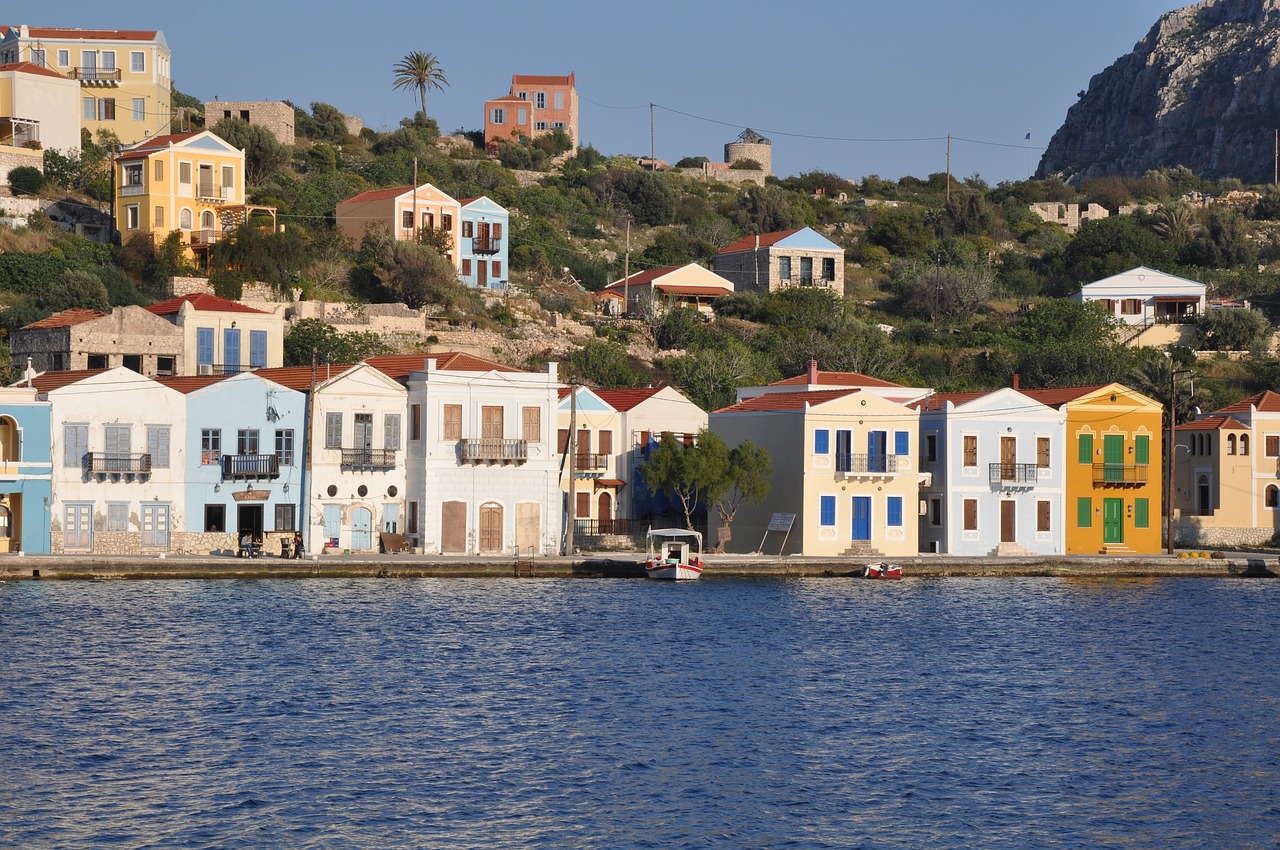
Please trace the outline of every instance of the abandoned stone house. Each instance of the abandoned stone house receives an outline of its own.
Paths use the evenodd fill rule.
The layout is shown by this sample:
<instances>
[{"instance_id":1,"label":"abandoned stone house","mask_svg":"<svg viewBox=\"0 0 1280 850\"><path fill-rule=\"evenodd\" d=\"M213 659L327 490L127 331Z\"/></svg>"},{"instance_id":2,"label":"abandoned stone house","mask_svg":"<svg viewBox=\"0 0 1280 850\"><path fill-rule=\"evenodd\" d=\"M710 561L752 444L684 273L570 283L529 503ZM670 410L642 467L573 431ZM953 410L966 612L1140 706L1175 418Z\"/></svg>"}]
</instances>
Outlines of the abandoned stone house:
<instances>
[{"instance_id":1,"label":"abandoned stone house","mask_svg":"<svg viewBox=\"0 0 1280 850\"><path fill-rule=\"evenodd\" d=\"M37 372L112 368L122 366L147 376L183 374L184 329L141 307L115 307L111 313L82 309L69 309L13 331L10 336L10 352L15 375L22 375L29 365Z\"/></svg>"}]
</instances>

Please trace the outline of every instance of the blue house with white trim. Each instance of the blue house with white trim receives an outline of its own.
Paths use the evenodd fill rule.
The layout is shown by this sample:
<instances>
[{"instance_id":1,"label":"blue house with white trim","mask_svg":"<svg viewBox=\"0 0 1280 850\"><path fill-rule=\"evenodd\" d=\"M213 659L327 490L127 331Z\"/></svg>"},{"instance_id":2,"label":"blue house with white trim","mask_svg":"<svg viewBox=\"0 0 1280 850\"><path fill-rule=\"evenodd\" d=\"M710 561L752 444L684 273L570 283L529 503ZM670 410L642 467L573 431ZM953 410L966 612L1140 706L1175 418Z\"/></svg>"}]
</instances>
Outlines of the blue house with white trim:
<instances>
[{"instance_id":1,"label":"blue house with white trim","mask_svg":"<svg viewBox=\"0 0 1280 850\"><path fill-rule=\"evenodd\" d=\"M37 398L37 390L30 387L0 388L0 552L22 552L46 555L50 550L50 510L52 499L51 404Z\"/></svg>"},{"instance_id":2,"label":"blue house with white trim","mask_svg":"<svg viewBox=\"0 0 1280 850\"><path fill-rule=\"evenodd\" d=\"M809 227L747 236L721 250L713 259L713 272L732 282L735 292L770 292L797 286L827 288L842 296L844 292L844 249Z\"/></svg>"},{"instance_id":3,"label":"blue house with white trim","mask_svg":"<svg viewBox=\"0 0 1280 850\"><path fill-rule=\"evenodd\" d=\"M485 196L460 200L460 234L457 257L460 281L473 288L507 289L508 285L509 265L509 211Z\"/></svg>"}]
</instances>

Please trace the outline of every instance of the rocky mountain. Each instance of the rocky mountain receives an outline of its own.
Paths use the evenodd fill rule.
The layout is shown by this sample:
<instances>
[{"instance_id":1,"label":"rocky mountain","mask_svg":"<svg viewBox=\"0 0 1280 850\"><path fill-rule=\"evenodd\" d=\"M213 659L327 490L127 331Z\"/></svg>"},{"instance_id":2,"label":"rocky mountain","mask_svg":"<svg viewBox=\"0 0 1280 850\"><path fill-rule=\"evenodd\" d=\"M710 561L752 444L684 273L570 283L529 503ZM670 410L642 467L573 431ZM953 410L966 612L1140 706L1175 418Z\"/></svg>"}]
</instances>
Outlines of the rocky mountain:
<instances>
[{"instance_id":1,"label":"rocky mountain","mask_svg":"<svg viewBox=\"0 0 1280 850\"><path fill-rule=\"evenodd\" d=\"M1072 181L1110 175L1139 176L1154 167L1184 165L1205 178L1237 177L1248 183L1272 182L1276 133L1280 125L1280 0L1210 0L1165 14L1131 52L1094 77L1052 139L1039 164L1037 177L1058 174Z\"/></svg>"}]
</instances>

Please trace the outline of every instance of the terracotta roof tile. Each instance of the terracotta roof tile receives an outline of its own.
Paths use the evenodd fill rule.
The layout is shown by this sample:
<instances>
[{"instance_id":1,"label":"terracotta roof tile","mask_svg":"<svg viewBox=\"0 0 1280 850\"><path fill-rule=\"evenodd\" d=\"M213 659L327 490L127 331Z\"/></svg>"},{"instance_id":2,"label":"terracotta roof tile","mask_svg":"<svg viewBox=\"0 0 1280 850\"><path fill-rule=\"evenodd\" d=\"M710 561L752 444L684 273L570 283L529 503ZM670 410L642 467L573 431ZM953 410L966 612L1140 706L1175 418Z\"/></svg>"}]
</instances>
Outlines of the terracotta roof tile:
<instances>
[{"instance_id":1,"label":"terracotta roof tile","mask_svg":"<svg viewBox=\"0 0 1280 850\"><path fill-rule=\"evenodd\" d=\"M29 31L29 37L33 39L68 39L146 41L156 39L158 31L152 30L108 30L65 28L41 28L31 27Z\"/></svg>"},{"instance_id":2,"label":"terracotta roof tile","mask_svg":"<svg viewBox=\"0 0 1280 850\"><path fill-rule=\"evenodd\" d=\"M903 385L869 376L861 373L851 372L818 371L817 385L852 387L902 387ZM774 382L769 386L809 386L808 373L802 373L800 375Z\"/></svg>"},{"instance_id":3,"label":"terracotta roof tile","mask_svg":"<svg viewBox=\"0 0 1280 850\"><path fill-rule=\"evenodd\" d=\"M395 198L413 191L413 186L402 186L379 189L368 190L339 202L339 205L348 203L365 202Z\"/></svg>"},{"instance_id":4,"label":"terracotta roof tile","mask_svg":"<svg viewBox=\"0 0 1280 850\"><path fill-rule=\"evenodd\" d=\"M424 370L426 359L436 359L438 369L456 371L493 371L513 373L524 371L472 355L459 352L441 352L422 354L373 356L363 361L394 380L404 380L411 372ZM255 370L255 374L291 389L310 391L312 375L310 366L268 368ZM316 383L321 383L339 375L356 365L351 363L321 364L316 369Z\"/></svg>"},{"instance_id":5,"label":"terracotta roof tile","mask_svg":"<svg viewBox=\"0 0 1280 850\"><path fill-rule=\"evenodd\" d=\"M144 158L155 152L163 150L173 145L198 135L198 132L184 132L153 137L127 149L118 156L117 160Z\"/></svg>"},{"instance_id":6,"label":"terracotta roof tile","mask_svg":"<svg viewBox=\"0 0 1280 850\"><path fill-rule=\"evenodd\" d=\"M1215 411L1217 414L1240 413L1247 413L1251 406L1256 407L1258 411L1271 413L1280 412L1280 394L1267 390Z\"/></svg>"},{"instance_id":7,"label":"terracotta roof tile","mask_svg":"<svg viewBox=\"0 0 1280 850\"><path fill-rule=\"evenodd\" d=\"M936 393L907 406L920 411L931 411L942 410L948 401L957 406L964 404L989 394L989 391L974 391L970 392Z\"/></svg>"},{"instance_id":8,"label":"terracotta roof tile","mask_svg":"<svg viewBox=\"0 0 1280 850\"><path fill-rule=\"evenodd\" d=\"M572 86L574 82L574 73L566 76L544 75L512 75L512 89L522 86L544 85L553 86L559 85L564 86Z\"/></svg>"},{"instance_id":9,"label":"terracotta roof tile","mask_svg":"<svg viewBox=\"0 0 1280 850\"><path fill-rule=\"evenodd\" d=\"M93 370L75 370L49 371L38 374L32 380L32 384L39 392L44 393L75 383L106 371L105 369L95 369ZM20 385L25 385L24 379Z\"/></svg>"},{"instance_id":10,"label":"terracotta roof tile","mask_svg":"<svg viewBox=\"0 0 1280 850\"><path fill-rule=\"evenodd\" d=\"M621 289L625 286L629 287L647 284L658 278L678 270L679 266L668 266L643 271L635 273L607 287L609 289Z\"/></svg>"},{"instance_id":11,"label":"terracotta roof tile","mask_svg":"<svg viewBox=\"0 0 1280 850\"><path fill-rule=\"evenodd\" d=\"M155 378L156 382L184 394L188 394L232 377L230 374L208 376L161 376Z\"/></svg>"},{"instance_id":12,"label":"terracotta roof tile","mask_svg":"<svg viewBox=\"0 0 1280 850\"><path fill-rule=\"evenodd\" d=\"M1099 384L1090 386L1043 389L1020 389L1019 392L1028 397L1047 406L1057 408L1067 403L1103 388L1109 384Z\"/></svg>"},{"instance_id":13,"label":"terracotta roof tile","mask_svg":"<svg viewBox=\"0 0 1280 850\"><path fill-rule=\"evenodd\" d=\"M594 393L617 411L624 412L632 409L661 391L664 387L653 387L638 389L593 389Z\"/></svg>"},{"instance_id":14,"label":"terracotta roof tile","mask_svg":"<svg viewBox=\"0 0 1280 850\"><path fill-rule=\"evenodd\" d=\"M1177 426L1176 431L1194 431L1233 430L1248 431L1248 427L1231 416L1214 415Z\"/></svg>"},{"instance_id":15,"label":"terracotta roof tile","mask_svg":"<svg viewBox=\"0 0 1280 850\"><path fill-rule=\"evenodd\" d=\"M804 392L784 393L766 393L718 410L717 413L773 411L796 411L803 410L806 404L814 405L837 399L859 392L858 388Z\"/></svg>"},{"instance_id":16,"label":"terracotta roof tile","mask_svg":"<svg viewBox=\"0 0 1280 850\"><path fill-rule=\"evenodd\" d=\"M720 250L717 254L724 254L752 250L758 247L763 248L768 247L798 232L801 228L756 235L750 235L731 244Z\"/></svg>"},{"instance_id":17,"label":"terracotta roof tile","mask_svg":"<svg viewBox=\"0 0 1280 850\"><path fill-rule=\"evenodd\" d=\"M52 315L23 327L22 330L51 328L72 326L108 315L109 314L89 309L73 308Z\"/></svg>"},{"instance_id":18,"label":"terracotta roof tile","mask_svg":"<svg viewBox=\"0 0 1280 850\"><path fill-rule=\"evenodd\" d=\"M16 72L33 74L47 76L62 79L68 79L68 78L54 70L29 62L17 62L0 65L0 72Z\"/></svg>"},{"instance_id":19,"label":"terracotta roof tile","mask_svg":"<svg viewBox=\"0 0 1280 850\"><path fill-rule=\"evenodd\" d=\"M190 302L195 310L208 312L225 312L248 313L267 315L267 311L256 309L240 303L204 293L196 293L173 298L169 300L144 308L148 311L161 316L177 314L185 302Z\"/></svg>"}]
</instances>

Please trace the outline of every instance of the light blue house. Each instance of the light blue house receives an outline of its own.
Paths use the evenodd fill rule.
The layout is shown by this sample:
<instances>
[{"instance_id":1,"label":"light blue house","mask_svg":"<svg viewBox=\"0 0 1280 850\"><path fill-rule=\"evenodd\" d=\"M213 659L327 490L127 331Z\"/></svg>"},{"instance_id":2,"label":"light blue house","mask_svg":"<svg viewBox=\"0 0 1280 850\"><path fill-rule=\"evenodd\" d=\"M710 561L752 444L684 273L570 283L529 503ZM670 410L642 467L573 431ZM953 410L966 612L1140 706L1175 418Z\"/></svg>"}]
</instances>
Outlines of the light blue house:
<instances>
[{"instance_id":1,"label":"light blue house","mask_svg":"<svg viewBox=\"0 0 1280 850\"><path fill-rule=\"evenodd\" d=\"M507 289L508 285L509 265L509 214L507 210L486 196L460 200L460 236L458 248L459 277L467 286L475 288Z\"/></svg>"},{"instance_id":2,"label":"light blue house","mask_svg":"<svg viewBox=\"0 0 1280 850\"><path fill-rule=\"evenodd\" d=\"M921 471L927 474L921 489L920 544L922 551L972 556L1054 555L1064 553L1066 412L1039 403L1015 389L1007 388L991 392L936 394L920 401Z\"/></svg>"},{"instance_id":3,"label":"light blue house","mask_svg":"<svg viewBox=\"0 0 1280 850\"><path fill-rule=\"evenodd\" d=\"M290 540L301 526L306 496L304 481L306 395L248 372L221 380L173 379L164 382L187 395L185 526L188 542L195 540L194 533L206 534L202 548L212 552L235 548L239 538L248 532L262 542L264 552L279 555L282 541Z\"/></svg>"},{"instance_id":4,"label":"light blue house","mask_svg":"<svg viewBox=\"0 0 1280 850\"><path fill-rule=\"evenodd\" d=\"M22 552L44 555L50 551L51 460L51 404L37 399L37 390L29 387L0 388L0 552Z\"/></svg>"}]
</instances>

